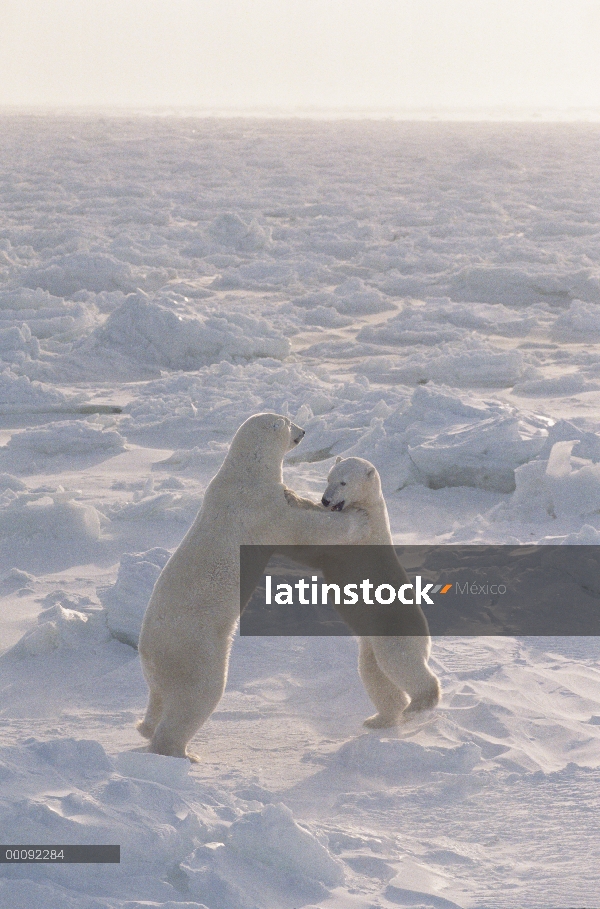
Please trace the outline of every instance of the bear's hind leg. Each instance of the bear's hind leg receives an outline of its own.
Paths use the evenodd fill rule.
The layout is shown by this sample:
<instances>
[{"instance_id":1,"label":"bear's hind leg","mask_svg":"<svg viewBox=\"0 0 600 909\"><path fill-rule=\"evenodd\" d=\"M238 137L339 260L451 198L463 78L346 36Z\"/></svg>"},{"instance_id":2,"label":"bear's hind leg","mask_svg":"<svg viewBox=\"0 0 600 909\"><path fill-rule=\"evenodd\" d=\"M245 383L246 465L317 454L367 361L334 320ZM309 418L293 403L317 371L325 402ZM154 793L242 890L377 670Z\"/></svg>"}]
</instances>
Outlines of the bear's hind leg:
<instances>
[{"instance_id":1,"label":"bear's hind leg","mask_svg":"<svg viewBox=\"0 0 600 909\"><path fill-rule=\"evenodd\" d=\"M412 698L410 704L406 709L404 715L408 716L424 710L432 709L437 706L441 698L441 687L438 679L432 672L429 687L421 691Z\"/></svg>"},{"instance_id":2,"label":"bear's hind leg","mask_svg":"<svg viewBox=\"0 0 600 909\"><path fill-rule=\"evenodd\" d=\"M198 730L210 716L221 698L225 687L225 679L218 679L212 683L191 686L186 690L176 691L165 699L163 714L160 722L154 732L149 747L149 752L176 757L189 757L194 760L195 756L187 753L186 746Z\"/></svg>"},{"instance_id":3,"label":"bear's hind leg","mask_svg":"<svg viewBox=\"0 0 600 909\"><path fill-rule=\"evenodd\" d=\"M380 637L372 639L375 657L381 670L397 687L402 689L410 698L410 703L404 712L403 720L417 712L435 707L441 698L441 688L438 678L429 667L427 662L430 650L430 638L415 636L413 637Z\"/></svg>"},{"instance_id":4,"label":"bear's hind leg","mask_svg":"<svg viewBox=\"0 0 600 909\"><path fill-rule=\"evenodd\" d=\"M369 728L384 728L397 725L400 717L409 702L408 696L391 681L383 672L377 662L373 648L369 638L359 637L359 675L370 698L378 712L364 721L364 725Z\"/></svg>"},{"instance_id":5,"label":"bear's hind leg","mask_svg":"<svg viewBox=\"0 0 600 909\"><path fill-rule=\"evenodd\" d=\"M143 737L150 739L153 735L156 727L160 720L163 708L163 700L158 691L154 689L150 689L148 704L144 718L137 723L136 728Z\"/></svg>"}]
</instances>

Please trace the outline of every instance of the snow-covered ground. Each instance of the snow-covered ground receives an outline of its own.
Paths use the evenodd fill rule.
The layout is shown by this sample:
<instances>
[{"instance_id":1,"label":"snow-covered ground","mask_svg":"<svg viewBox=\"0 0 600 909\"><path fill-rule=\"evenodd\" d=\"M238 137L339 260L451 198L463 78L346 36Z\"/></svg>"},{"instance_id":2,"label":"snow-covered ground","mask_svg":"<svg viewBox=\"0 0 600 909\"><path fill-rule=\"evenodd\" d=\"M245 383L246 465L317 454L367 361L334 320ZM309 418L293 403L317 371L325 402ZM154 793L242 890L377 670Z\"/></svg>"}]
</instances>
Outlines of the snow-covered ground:
<instances>
[{"instance_id":1,"label":"snow-covered ground","mask_svg":"<svg viewBox=\"0 0 600 909\"><path fill-rule=\"evenodd\" d=\"M319 498L335 454L367 456L380 470L397 543L600 543L600 171L599 126L41 117L3 118L0 131L0 546L1 644L0 810L3 843L120 843L121 865L1 865L1 909L142 909L309 909L596 906L600 904L600 677L597 638L435 638L432 662L445 691L440 708L392 733L365 733L360 723L371 710L357 673L353 638L240 638L235 642L227 694L194 743L201 764L146 754L133 725L145 707L146 691L134 645L141 617L157 574L191 522L239 424L254 411L287 412L307 433L284 469L287 483Z\"/></svg>"}]
</instances>

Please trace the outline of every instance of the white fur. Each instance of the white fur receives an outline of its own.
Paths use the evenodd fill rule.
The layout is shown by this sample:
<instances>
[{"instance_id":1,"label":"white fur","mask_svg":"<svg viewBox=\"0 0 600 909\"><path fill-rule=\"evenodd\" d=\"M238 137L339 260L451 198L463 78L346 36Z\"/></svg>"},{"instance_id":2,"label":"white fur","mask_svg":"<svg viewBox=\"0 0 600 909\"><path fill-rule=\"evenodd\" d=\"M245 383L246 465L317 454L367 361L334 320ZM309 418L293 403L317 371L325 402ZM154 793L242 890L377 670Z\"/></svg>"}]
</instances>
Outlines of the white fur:
<instances>
[{"instance_id":1,"label":"white fur","mask_svg":"<svg viewBox=\"0 0 600 909\"><path fill-rule=\"evenodd\" d=\"M288 503L282 476L282 459L301 439L305 432L278 414L259 414L249 418L237 431L222 466L207 488L202 507L192 527L159 576L144 617L139 644L143 672L150 690L146 715L138 725L140 733L150 739L149 751L172 756L185 757L187 743L215 709L225 689L231 640L239 617L239 545L311 545L360 542L367 529L367 516L358 509L345 514L294 507Z\"/></svg>"},{"instance_id":2,"label":"white fur","mask_svg":"<svg viewBox=\"0 0 600 909\"><path fill-rule=\"evenodd\" d=\"M410 713L436 706L440 698L439 681L428 665L431 648L431 640L428 633L422 636L359 636L359 672L366 690L378 712L364 722L369 727L382 727L395 725L404 712ZM366 510L369 518L369 533L361 540L362 544L392 545L389 517L381 489L379 474L371 463L361 458L352 457L345 459L338 458L328 477L328 484L322 499L323 506L336 509L351 506ZM401 623L406 622L406 629L412 622L421 622L423 629L427 630L426 622L419 606L405 606L400 613ZM409 582L404 569L398 564L400 583ZM326 570L326 581L330 580Z\"/></svg>"}]
</instances>

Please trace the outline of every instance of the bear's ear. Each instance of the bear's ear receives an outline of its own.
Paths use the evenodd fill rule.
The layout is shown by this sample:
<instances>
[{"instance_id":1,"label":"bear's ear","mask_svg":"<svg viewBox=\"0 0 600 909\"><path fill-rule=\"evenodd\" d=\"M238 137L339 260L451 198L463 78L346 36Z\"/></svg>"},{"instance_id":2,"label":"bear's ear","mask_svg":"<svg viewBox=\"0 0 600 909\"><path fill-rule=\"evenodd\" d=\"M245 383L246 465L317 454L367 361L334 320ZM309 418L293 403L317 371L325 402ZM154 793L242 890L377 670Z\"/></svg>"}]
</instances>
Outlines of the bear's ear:
<instances>
[{"instance_id":1,"label":"bear's ear","mask_svg":"<svg viewBox=\"0 0 600 909\"><path fill-rule=\"evenodd\" d=\"M337 456L335 462L337 464L343 460L344 459L340 456Z\"/></svg>"},{"instance_id":2,"label":"bear's ear","mask_svg":"<svg viewBox=\"0 0 600 909\"><path fill-rule=\"evenodd\" d=\"M366 473L367 478L370 478L374 476L375 474L375 470L376 470L374 466L371 466L367 471L367 475Z\"/></svg>"}]
</instances>

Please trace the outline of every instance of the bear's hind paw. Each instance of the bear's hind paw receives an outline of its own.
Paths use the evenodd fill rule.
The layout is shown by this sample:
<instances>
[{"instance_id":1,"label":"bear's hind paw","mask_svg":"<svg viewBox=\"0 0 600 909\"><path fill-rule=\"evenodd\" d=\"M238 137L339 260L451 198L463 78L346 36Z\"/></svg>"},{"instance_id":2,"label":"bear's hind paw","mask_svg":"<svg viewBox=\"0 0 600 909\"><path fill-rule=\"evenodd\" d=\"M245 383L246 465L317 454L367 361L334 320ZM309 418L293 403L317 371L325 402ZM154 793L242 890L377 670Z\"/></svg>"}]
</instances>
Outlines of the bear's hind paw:
<instances>
[{"instance_id":1,"label":"bear's hind paw","mask_svg":"<svg viewBox=\"0 0 600 909\"><path fill-rule=\"evenodd\" d=\"M149 727L143 719L138 721L136 725L137 730L144 738L151 739L154 733L154 728Z\"/></svg>"},{"instance_id":2,"label":"bear's hind paw","mask_svg":"<svg viewBox=\"0 0 600 909\"><path fill-rule=\"evenodd\" d=\"M365 727L374 729L381 728L387 728L397 726L400 720L399 716L386 716L378 713L366 719L363 723Z\"/></svg>"}]
</instances>

